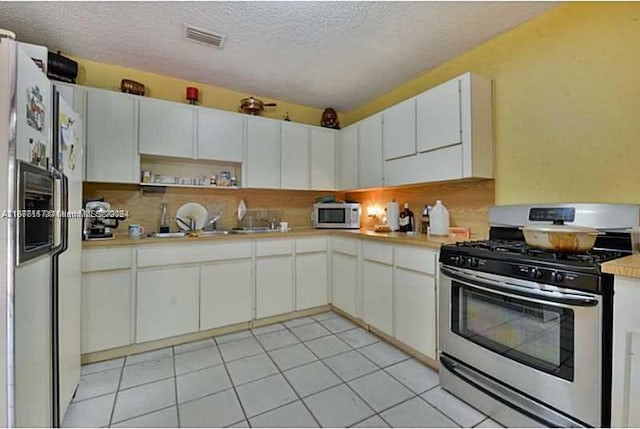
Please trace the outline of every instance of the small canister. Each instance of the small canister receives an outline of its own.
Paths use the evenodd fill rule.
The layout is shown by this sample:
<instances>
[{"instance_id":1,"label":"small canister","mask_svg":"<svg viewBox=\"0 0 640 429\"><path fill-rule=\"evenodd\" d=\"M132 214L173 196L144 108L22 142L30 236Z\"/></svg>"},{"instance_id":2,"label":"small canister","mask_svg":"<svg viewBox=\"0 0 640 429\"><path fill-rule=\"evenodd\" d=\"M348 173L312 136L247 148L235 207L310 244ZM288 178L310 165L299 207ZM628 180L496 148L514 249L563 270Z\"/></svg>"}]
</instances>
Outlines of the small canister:
<instances>
[{"instance_id":1,"label":"small canister","mask_svg":"<svg viewBox=\"0 0 640 429\"><path fill-rule=\"evenodd\" d=\"M142 173L142 183L150 183L151 181L151 170L143 170Z\"/></svg>"}]
</instances>

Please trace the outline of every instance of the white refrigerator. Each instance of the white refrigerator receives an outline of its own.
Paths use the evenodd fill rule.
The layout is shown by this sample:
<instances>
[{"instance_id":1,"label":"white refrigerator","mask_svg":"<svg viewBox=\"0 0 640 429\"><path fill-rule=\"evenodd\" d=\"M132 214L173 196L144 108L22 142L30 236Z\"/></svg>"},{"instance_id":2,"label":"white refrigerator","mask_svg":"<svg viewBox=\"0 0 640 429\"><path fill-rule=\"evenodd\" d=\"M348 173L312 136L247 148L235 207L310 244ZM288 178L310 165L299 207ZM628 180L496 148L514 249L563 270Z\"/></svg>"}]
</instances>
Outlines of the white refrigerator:
<instances>
[{"instance_id":1,"label":"white refrigerator","mask_svg":"<svg viewBox=\"0 0 640 429\"><path fill-rule=\"evenodd\" d=\"M81 221L75 223L60 215L69 208L69 188L75 182L75 198L81 198L82 163L70 167L72 154L76 161L81 161L82 149L79 119L57 96L54 87L33 59L35 54L44 52L46 64L46 48L18 43L0 33L0 213L0 248L5 257L0 258L0 308L5 316L0 323L0 363L7 371L0 371L0 427L50 427L59 425L69 400L79 381L80 363L79 343L80 279L80 263L79 248L72 231ZM70 346L73 336L77 345ZM77 242L82 239L77 231Z\"/></svg>"}]
</instances>

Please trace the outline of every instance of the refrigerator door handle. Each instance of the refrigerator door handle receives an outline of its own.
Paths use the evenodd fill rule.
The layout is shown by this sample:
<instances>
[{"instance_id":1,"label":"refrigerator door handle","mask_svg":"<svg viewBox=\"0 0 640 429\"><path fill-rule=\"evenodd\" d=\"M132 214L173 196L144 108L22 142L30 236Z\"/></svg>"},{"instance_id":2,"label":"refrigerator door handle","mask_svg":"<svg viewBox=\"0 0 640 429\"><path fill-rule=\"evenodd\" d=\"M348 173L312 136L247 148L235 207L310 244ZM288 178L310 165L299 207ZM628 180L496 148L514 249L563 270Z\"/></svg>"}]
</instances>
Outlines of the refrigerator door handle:
<instances>
[{"instance_id":1,"label":"refrigerator door handle","mask_svg":"<svg viewBox=\"0 0 640 429\"><path fill-rule=\"evenodd\" d=\"M62 213L58 214L63 217L61 217L61 235L62 247L59 253L62 253L67 250L68 246L69 238L69 220L68 216L69 206L69 192L68 177L62 173L62 196L63 204Z\"/></svg>"},{"instance_id":2,"label":"refrigerator door handle","mask_svg":"<svg viewBox=\"0 0 640 429\"><path fill-rule=\"evenodd\" d=\"M54 206L53 221L54 228L58 227L54 232L54 244L51 250L51 255L57 255L65 251L68 246L68 222L67 218L68 202L68 179L63 173L52 167L51 172L55 182L59 182L59 194L55 192L58 188L58 186L54 184Z\"/></svg>"}]
</instances>

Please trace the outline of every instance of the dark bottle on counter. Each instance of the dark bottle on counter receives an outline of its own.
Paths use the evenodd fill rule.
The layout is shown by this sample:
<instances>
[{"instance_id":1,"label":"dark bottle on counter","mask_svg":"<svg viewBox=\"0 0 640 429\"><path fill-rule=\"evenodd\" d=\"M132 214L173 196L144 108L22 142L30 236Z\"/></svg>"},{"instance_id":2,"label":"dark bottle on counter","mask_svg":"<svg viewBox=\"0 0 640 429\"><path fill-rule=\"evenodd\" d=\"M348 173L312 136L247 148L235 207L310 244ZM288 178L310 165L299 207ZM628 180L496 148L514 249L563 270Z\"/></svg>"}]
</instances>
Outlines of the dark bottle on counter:
<instances>
[{"instance_id":1,"label":"dark bottle on counter","mask_svg":"<svg viewBox=\"0 0 640 429\"><path fill-rule=\"evenodd\" d=\"M430 224L430 214L431 206L427 205L424 205L422 216L421 228L421 232L425 234L429 234Z\"/></svg>"},{"instance_id":2,"label":"dark bottle on counter","mask_svg":"<svg viewBox=\"0 0 640 429\"><path fill-rule=\"evenodd\" d=\"M399 217L399 230L402 232L410 232L415 230L414 216L413 212L409 208L409 203L404 203L404 209L400 212Z\"/></svg>"}]
</instances>

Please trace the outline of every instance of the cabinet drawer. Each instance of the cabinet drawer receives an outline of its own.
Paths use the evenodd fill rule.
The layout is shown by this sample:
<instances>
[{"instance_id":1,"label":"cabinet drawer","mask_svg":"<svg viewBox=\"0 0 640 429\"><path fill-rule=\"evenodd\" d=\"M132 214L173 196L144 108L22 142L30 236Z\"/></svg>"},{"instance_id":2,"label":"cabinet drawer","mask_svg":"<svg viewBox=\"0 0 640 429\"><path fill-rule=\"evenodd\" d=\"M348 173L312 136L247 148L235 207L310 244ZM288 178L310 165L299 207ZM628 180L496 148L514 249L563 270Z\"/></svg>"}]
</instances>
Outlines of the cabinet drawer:
<instances>
[{"instance_id":1,"label":"cabinet drawer","mask_svg":"<svg viewBox=\"0 0 640 429\"><path fill-rule=\"evenodd\" d=\"M199 246L200 245L193 245L181 247L144 248L137 251L137 257L138 267L146 267L198 263L213 261L248 258L251 258L251 241L242 242Z\"/></svg>"},{"instance_id":2,"label":"cabinet drawer","mask_svg":"<svg viewBox=\"0 0 640 429\"><path fill-rule=\"evenodd\" d=\"M256 256L265 256L284 255L288 255L293 253L293 240L260 240L256 242Z\"/></svg>"},{"instance_id":3,"label":"cabinet drawer","mask_svg":"<svg viewBox=\"0 0 640 429\"><path fill-rule=\"evenodd\" d=\"M363 242L363 259L371 261L378 262L390 265L393 263L393 246Z\"/></svg>"},{"instance_id":4,"label":"cabinet drawer","mask_svg":"<svg viewBox=\"0 0 640 429\"><path fill-rule=\"evenodd\" d=\"M334 236L332 244L332 250L336 252L354 256L358 256L358 240L352 239L346 239L335 237Z\"/></svg>"},{"instance_id":5,"label":"cabinet drawer","mask_svg":"<svg viewBox=\"0 0 640 429\"><path fill-rule=\"evenodd\" d=\"M102 271L118 269L127 269L131 267L132 258L131 257L131 253L132 249L122 249L113 248L109 249L84 250L82 253L82 272L87 272Z\"/></svg>"},{"instance_id":6,"label":"cabinet drawer","mask_svg":"<svg viewBox=\"0 0 640 429\"><path fill-rule=\"evenodd\" d=\"M395 266L428 274L435 275L437 252L408 246L406 247L395 247Z\"/></svg>"},{"instance_id":7,"label":"cabinet drawer","mask_svg":"<svg viewBox=\"0 0 640 429\"><path fill-rule=\"evenodd\" d=\"M299 253L322 252L327 251L327 238L309 238L307 239L300 239L296 240L296 252Z\"/></svg>"}]
</instances>

